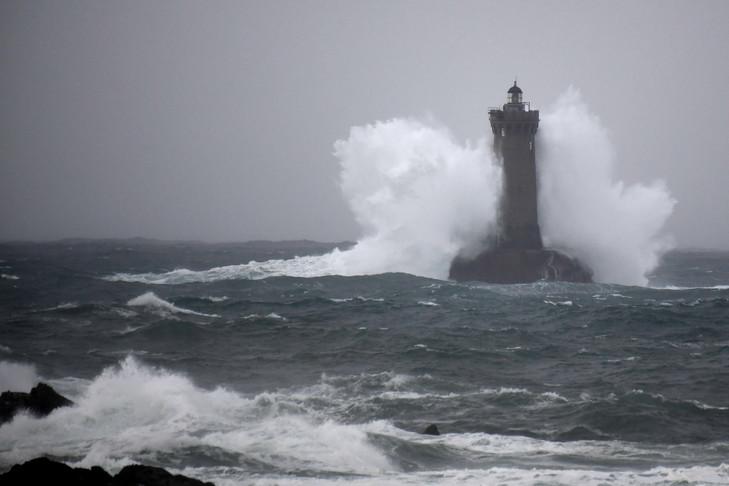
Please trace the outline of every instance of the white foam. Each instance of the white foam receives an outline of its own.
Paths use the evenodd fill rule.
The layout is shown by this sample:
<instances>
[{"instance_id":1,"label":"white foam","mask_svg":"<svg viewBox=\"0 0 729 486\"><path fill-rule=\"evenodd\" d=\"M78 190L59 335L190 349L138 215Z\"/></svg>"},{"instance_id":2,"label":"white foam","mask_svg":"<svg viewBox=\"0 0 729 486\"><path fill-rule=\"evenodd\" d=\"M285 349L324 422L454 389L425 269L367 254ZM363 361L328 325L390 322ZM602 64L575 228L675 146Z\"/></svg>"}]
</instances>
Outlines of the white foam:
<instances>
[{"instance_id":1,"label":"white foam","mask_svg":"<svg viewBox=\"0 0 729 486\"><path fill-rule=\"evenodd\" d=\"M704 403L697 400L691 400L690 403L701 409L708 410L729 410L729 407L723 406L715 406Z\"/></svg>"},{"instance_id":2,"label":"white foam","mask_svg":"<svg viewBox=\"0 0 729 486\"><path fill-rule=\"evenodd\" d=\"M615 153L605 129L594 115L590 113L577 90L570 88L553 106L543 112L538 136L539 156L539 198L540 222L546 245L563 249L582 260L594 270L596 281L635 285L647 285L646 274L656 267L662 254L673 246L670 239L660 233L676 203L661 180L646 185L640 184L628 185L614 177Z\"/></svg>"},{"instance_id":3,"label":"white foam","mask_svg":"<svg viewBox=\"0 0 729 486\"><path fill-rule=\"evenodd\" d=\"M544 303L555 306L572 306L573 302L570 300L560 301L544 300Z\"/></svg>"},{"instance_id":4,"label":"white foam","mask_svg":"<svg viewBox=\"0 0 729 486\"><path fill-rule=\"evenodd\" d=\"M121 308L114 308L113 311L118 315L124 318L132 318L138 316L137 312L134 311L129 309Z\"/></svg>"},{"instance_id":5,"label":"white foam","mask_svg":"<svg viewBox=\"0 0 729 486\"><path fill-rule=\"evenodd\" d=\"M276 313L272 312L266 315L256 314L250 314L243 317L244 320L266 319L284 321L288 319Z\"/></svg>"},{"instance_id":6,"label":"white foam","mask_svg":"<svg viewBox=\"0 0 729 486\"><path fill-rule=\"evenodd\" d=\"M27 392L38 383L39 379L35 366L28 364L5 361L0 361L0 392L9 390ZM10 352L10 348L4 347L3 351Z\"/></svg>"},{"instance_id":7,"label":"white foam","mask_svg":"<svg viewBox=\"0 0 729 486\"><path fill-rule=\"evenodd\" d=\"M679 484L689 486L726 485L729 481L729 466L723 464L716 466L658 467L645 470L592 470L581 468L493 467L478 469L443 469L435 471L400 472L375 476L335 478L283 476L257 477L253 480L243 474L232 478L226 475L230 471L206 472L206 476L220 486L239 486L243 485L272 486L350 485L357 486L399 486L403 485L476 486L490 485L517 486L571 485L598 486L614 485L619 486L663 486ZM189 474L196 470L191 468L184 471Z\"/></svg>"},{"instance_id":8,"label":"white foam","mask_svg":"<svg viewBox=\"0 0 729 486\"><path fill-rule=\"evenodd\" d=\"M672 285L660 287L653 287L654 289L659 290L672 290L676 291L687 290L729 290L729 285L723 284L722 285L708 286L692 286L694 287L686 286L674 286Z\"/></svg>"},{"instance_id":9,"label":"white foam","mask_svg":"<svg viewBox=\"0 0 729 486\"><path fill-rule=\"evenodd\" d=\"M147 292L132 299L127 302L127 305L134 306L143 307L159 311L164 314L174 313L194 315L206 317L219 317L218 315L201 313L191 310L175 306L175 305L165 300L160 298L152 292Z\"/></svg>"},{"instance_id":10,"label":"white foam","mask_svg":"<svg viewBox=\"0 0 729 486\"><path fill-rule=\"evenodd\" d=\"M49 312L59 310L67 310L74 309L79 307L79 304L76 302L63 302L65 303L58 304L58 305L47 308L41 309L42 312Z\"/></svg>"},{"instance_id":11,"label":"white foam","mask_svg":"<svg viewBox=\"0 0 729 486\"><path fill-rule=\"evenodd\" d=\"M4 274L0 274L0 278L10 280L19 280L19 277L15 275L11 274L7 274L3 273Z\"/></svg>"},{"instance_id":12,"label":"white foam","mask_svg":"<svg viewBox=\"0 0 729 486\"><path fill-rule=\"evenodd\" d=\"M75 402L74 406L58 409L43 419L20 415L0 428L0 455L3 463L21 462L40 455L74 456L82 458L75 465L87 467L97 464L113 471L130 462L150 457L158 451L173 452L184 447L211 446L262 461L266 461L291 470L313 468L359 474L374 474L394 469L385 456L369 441L366 431L360 426L338 424L307 410L285 395L268 393L247 397L222 388L206 390L197 387L183 375L142 365L132 357L127 357L120 365L106 369L88 385L70 396Z\"/></svg>"},{"instance_id":13,"label":"white foam","mask_svg":"<svg viewBox=\"0 0 729 486\"><path fill-rule=\"evenodd\" d=\"M130 334L136 331L145 327L147 327L145 325L135 326L130 326L128 325L123 329L115 332L116 334L121 335L125 335Z\"/></svg>"},{"instance_id":14,"label":"white foam","mask_svg":"<svg viewBox=\"0 0 729 486\"><path fill-rule=\"evenodd\" d=\"M420 305L427 306L439 306L441 305L437 303L432 301L424 301L423 300L416 302Z\"/></svg>"},{"instance_id":15,"label":"white foam","mask_svg":"<svg viewBox=\"0 0 729 486\"><path fill-rule=\"evenodd\" d=\"M168 285L243 279L252 280L258 280L273 277L285 276L305 278L337 274L337 262L340 252L336 249L327 255L317 256L303 256L290 259L275 259L262 262L252 261L246 264L222 266L200 271L196 271L185 269L177 269L169 272L132 274L128 273L117 273L103 278L110 281L125 282L139 282L151 285Z\"/></svg>"},{"instance_id":16,"label":"white foam","mask_svg":"<svg viewBox=\"0 0 729 486\"><path fill-rule=\"evenodd\" d=\"M384 302L385 299L383 298L370 298L362 296L357 296L356 299L365 302Z\"/></svg>"},{"instance_id":17,"label":"white foam","mask_svg":"<svg viewBox=\"0 0 729 486\"><path fill-rule=\"evenodd\" d=\"M229 297L225 296L205 296L203 298L211 302L216 303L223 302L229 299Z\"/></svg>"}]
</instances>

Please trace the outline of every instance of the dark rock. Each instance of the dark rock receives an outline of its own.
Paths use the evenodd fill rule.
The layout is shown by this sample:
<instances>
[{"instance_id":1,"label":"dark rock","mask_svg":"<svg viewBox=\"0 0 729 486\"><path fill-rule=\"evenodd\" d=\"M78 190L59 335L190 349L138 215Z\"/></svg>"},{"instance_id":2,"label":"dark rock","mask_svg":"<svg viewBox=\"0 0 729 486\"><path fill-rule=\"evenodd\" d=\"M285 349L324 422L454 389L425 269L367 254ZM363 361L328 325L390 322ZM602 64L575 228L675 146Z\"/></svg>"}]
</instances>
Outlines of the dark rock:
<instances>
[{"instance_id":1,"label":"dark rock","mask_svg":"<svg viewBox=\"0 0 729 486\"><path fill-rule=\"evenodd\" d=\"M53 388L48 385L43 383L40 383L30 391L30 407L33 412L40 415L46 415L55 409L60 407L73 405L72 401L57 393Z\"/></svg>"},{"instance_id":2,"label":"dark rock","mask_svg":"<svg viewBox=\"0 0 729 486\"><path fill-rule=\"evenodd\" d=\"M173 475L163 468L140 465L131 465L123 468L113 479L112 486L136 486L140 485L149 486L214 486L213 483L206 482L180 475Z\"/></svg>"},{"instance_id":3,"label":"dark rock","mask_svg":"<svg viewBox=\"0 0 729 486\"><path fill-rule=\"evenodd\" d=\"M73 468L65 464L41 457L19 465L15 465L5 474L0 475L0 485L5 486L48 485L55 484L85 486L112 486L112 477L101 468L95 467L91 469Z\"/></svg>"},{"instance_id":4,"label":"dark rock","mask_svg":"<svg viewBox=\"0 0 729 486\"><path fill-rule=\"evenodd\" d=\"M94 466L90 469L78 468L72 468L65 464L41 457L13 467L4 474L0 475L0 486L54 485L95 486L215 486L211 482L206 482L180 475L173 475L163 468L139 465L131 465L124 468L114 477L98 466Z\"/></svg>"},{"instance_id":5,"label":"dark rock","mask_svg":"<svg viewBox=\"0 0 729 486\"><path fill-rule=\"evenodd\" d=\"M31 389L30 393L5 391L0 396L0 424L9 420L17 413L22 410L27 410L38 416L45 416L57 408L72 405L73 402L59 394L50 386L40 382L37 386Z\"/></svg>"},{"instance_id":6,"label":"dark rock","mask_svg":"<svg viewBox=\"0 0 729 486\"><path fill-rule=\"evenodd\" d=\"M433 424L428 425L423 432L423 434L430 435L440 435L439 429L438 429L437 425Z\"/></svg>"},{"instance_id":7,"label":"dark rock","mask_svg":"<svg viewBox=\"0 0 729 486\"><path fill-rule=\"evenodd\" d=\"M459 281L480 281L492 283L528 283L542 280L587 283L592 282L592 272L579 261L555 250L545 249L531 249L500 248L485 251L472 259L457 257L451 264L449 278Z\"/></svg>"}]
</instances>

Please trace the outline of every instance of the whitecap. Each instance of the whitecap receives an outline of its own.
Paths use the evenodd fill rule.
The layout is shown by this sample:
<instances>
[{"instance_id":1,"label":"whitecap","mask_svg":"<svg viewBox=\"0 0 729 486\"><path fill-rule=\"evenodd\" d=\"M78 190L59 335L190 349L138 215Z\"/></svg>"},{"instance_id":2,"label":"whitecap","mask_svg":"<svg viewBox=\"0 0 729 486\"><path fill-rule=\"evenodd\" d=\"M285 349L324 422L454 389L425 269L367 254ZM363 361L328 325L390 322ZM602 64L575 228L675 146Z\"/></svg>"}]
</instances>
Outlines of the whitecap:
<instances>
[{"instance_id":1,"label":"whitecap","mask_svg":"<svg viewBox=\"0 0 729 486\"><path fill-rule=\"evenodd\" d=\"M660 290L670 290L674 291L689 290L729 290L729 285L725 284L709 286L677 286L671 285L660 287L652 287L653 289Z\"/></svg>"},{"instance_id":2,"label":"whitecap","mask_svg":"<svg viewBox=\"0 0 729 486\"><path fill-rule=\"evenodd\" d=\"M132 318L138 316L138 313L132 310L123 308L114 308L113 311L118 315L124 318Z\"/></svg>"},{"instance_id":3,"label":"whitecap","mask_svg":"<svg viewBox=\"0 0 729 486\"><path fill-rule=\"evenodd\" d=\"M143 328L147 326L143 325L137 326L133 326L127 325L124 329L116 331L113 332L116 334L121 335L125 335L133 333L138 330Z\"/></svg>"},{"instance_id":4,"label":"whitecap","mask_svg":"<svg viewBox=\"0 0 729 486\"><path fill-rule=\"evenodd\" d=\"M319 416L302 405L292 412L293 398L284 394L266 392L251 396L245 396L221 387L210 390L200 388L184 375L143 365L133 357L127 357L118 365L106 369L86 386L70 395L75 405L58 409L42 419L20 414L0 428L0 451L6 463L22 462L41 455L79 458L73 465L85 467L97 465L113 470L130 461L152 460L157 451L175 452L186 448L211 447L260 461L273 463L284 470L308 470L317 469L352 474L377 474L396 470L383 452L370 442L366 428L360 425L346 425Z\"/></svg>"},{"instance_id":5,"label":"whitecap","mask_svg":"<svg viewBox=\"0 0 729 486\"><path fill-rule=\"evenodd\" d=\"M221 317L214 314L208 314L197 312L192 310L179 307L165 300L160 298L152 292L147 292L132 299L127 302L127 305L147 308L164 313L162 314L175 313L201 316L204 317Z\"/></svg>"},{"instance_id":6,"label":"whitecap","mask_svg":"<svg viewBox=\"0 0 729 486\"><path fill-rule=\"evenodd\" d=\"M372 298L361 296L357 296L356 298L361 301L366 302L384 302L384 298Z\"/></svg>"},{"instance_id":7,"label":"whitecap","mask_svg":"<svg viewBox=\"0 0 729 486\"><path fill-rule=\"evenodd\" d=\"M79 304L76 302L63 302L65 303L58 304L58 305L47 308L41 309L41 312L49 312L59 310L66 310L75 309L79 307Z\"/></svg>"},{"instance_id":8,"label":"whitecap","mask_svg":"<svg viewBox=\"0 0 729 486\"><path fill-rule=\"evenodd\" d=\"M216 303L223 302L230 299L226 296L204 296L202 298L211 302Z\"/></svg>"},{"instance_id":9,"label":"whitecap","mask_svg":"<svg viewBox=\"0 0 729 486\"><path fill-rule=\"evenodd\" d=\"M250 314L243 316L244 320L267 319L283 321L287 320L286 318L276 313L272 312L266 315L256 314Z\"/></svg>"},{"instance_id":10,"label":"whitecap","mask_svg":"<svg viewBox=\"0 0 729 486\"><path fill-rule=\"evenodd\" d=\"M544 303L554 306L572 306L573 304L574 303L570 300L560 301L544 300Z\"/></svg>"}]
</instances>

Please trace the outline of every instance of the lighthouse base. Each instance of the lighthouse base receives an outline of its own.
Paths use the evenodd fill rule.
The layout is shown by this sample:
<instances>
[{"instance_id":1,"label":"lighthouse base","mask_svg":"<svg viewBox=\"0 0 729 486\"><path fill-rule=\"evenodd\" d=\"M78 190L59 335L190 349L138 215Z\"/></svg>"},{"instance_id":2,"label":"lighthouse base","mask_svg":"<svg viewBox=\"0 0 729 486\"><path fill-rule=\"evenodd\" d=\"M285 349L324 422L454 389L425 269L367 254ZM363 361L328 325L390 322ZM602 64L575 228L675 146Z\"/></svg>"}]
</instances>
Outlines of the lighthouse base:
<instances>
[{"instance_id":1,"label":"lighthouse base","mask_svg":"<svg viewBox=\"0 0 729 486\"><path fill-rule=\"evenodd\" d=\"M545 249L495 249L483 252L473 259L465 259L457 256L450 265L449 278L458 281L480 281L492 283L528 283L542 280L587 283L592 282L592 271L577 260L555 250Z\"/></svg>"}]
</instances>

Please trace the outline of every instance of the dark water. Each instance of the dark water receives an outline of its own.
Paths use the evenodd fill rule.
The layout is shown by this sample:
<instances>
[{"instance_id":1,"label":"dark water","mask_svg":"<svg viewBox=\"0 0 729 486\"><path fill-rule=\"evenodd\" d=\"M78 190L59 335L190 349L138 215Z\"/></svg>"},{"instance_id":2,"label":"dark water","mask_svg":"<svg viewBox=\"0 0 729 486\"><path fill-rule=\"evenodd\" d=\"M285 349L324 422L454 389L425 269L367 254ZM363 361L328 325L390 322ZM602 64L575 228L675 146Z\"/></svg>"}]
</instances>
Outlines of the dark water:
<instances>
[{"instance_id":1,"label":"dark water","mask_svg":"<svg viewBox=\"0 0 729 486\"><path fill-rule=\"evenodd\" d=\"M0 244L0 386L25 390L42 378L77 402L43 419L22 416L0 427L0 468L46 453L79 465L99 464L113 470L133 461L159 465L221 484L573 484L729 484L729 252L672 252L651 277L651 288L598 284L465 285L401 274L352 277L330 276L299 278L283 276L296 260L250 266L238 264L329 252L331 246L307 242L224 245L79 241L48 244ZM418 434L430 423L437 423L443 435L435 437Z\"/></svg>"}]
</instances>

